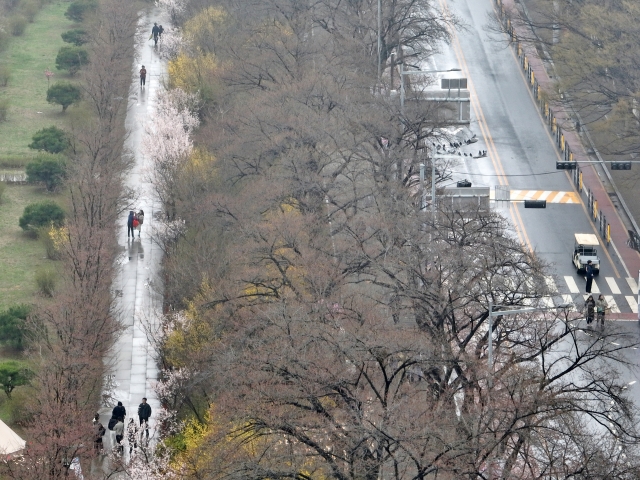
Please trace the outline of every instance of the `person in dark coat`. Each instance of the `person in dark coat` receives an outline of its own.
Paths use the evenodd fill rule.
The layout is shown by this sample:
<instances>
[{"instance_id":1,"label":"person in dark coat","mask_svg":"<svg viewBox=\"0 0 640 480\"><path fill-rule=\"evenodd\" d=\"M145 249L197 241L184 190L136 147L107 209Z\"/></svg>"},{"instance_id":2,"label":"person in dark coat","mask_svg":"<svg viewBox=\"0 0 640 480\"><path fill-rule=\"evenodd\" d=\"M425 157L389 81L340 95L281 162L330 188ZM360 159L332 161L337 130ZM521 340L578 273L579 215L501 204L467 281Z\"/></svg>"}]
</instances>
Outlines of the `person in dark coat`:
<instances>
[{"instance_id":1,"label":"person in dark coat","mask_svg":"<svg viewBox=\"0 0 640 480\"><path fill-rule=\"evenodd\" d=\"M115 406L112 412L112 417L122 421L123 422L126 415L126 410L122 403L122 402L119 401L116 407Z\"/></svg>"},{"instance_id":2,"label":"person in dark coat","mask_svg":"<svg viewBox=\"0 0 640 480\"><path fill-rule=\"evenodd\" d=\"M590 294L585 303L586 317L586 321L590 329L590 324L593 322L596 303L592 295L591 296Z\"/></svg>"},{"instance_id":3,"label":"person in dark coat","mask_svg":"<svg viewBox=\"0 0 640 480\"><path fill-rule=\"evenodd\" d=\"M133 224L134 216L134 212L135 211L131 210L128 217L127 224L128 229L127 230L127 234L128 238L130 237L134 237L134 229Z\"/></svg>"},{"instance_id":4,"label":"person in dark coat","mask_svg":"<svg viewBox=\"0 0 640 480\"><path fill-rule=\"evenodd\" d=\"M594 275L594 271L592 265L592 261L588 259L586 269L586 293L589 294L591 293L592 286Z\"/></svg>"},{"instance_id":5,"label":"person in dark coat","mask_svg":"<svg viewBox=\"0 0 640 480\"><path fill-rule=\"evenodd\" d=\"M147 402L147 398L143 398L141 403L138 408L138 414L140 422L141 427L145 430L147 439L149 436L148 421L151 415L151 407Z\"/></svg>"},{"instance_id":6,"label":"person in dark coat","mask_svg":"<svg viewBox=\"0 0 640 480\"><path fill-rule=\"evenodd\" d=\"M147 71L144 65L142 65L142 67L139 72L140 78L140 84L141 86L145 86L146 80Z\"/></svg>"},{"instance_id":7,"label":"person in dark coat","mask_svg":"<svg viewBox=\"0 0 640 480\"><path fill-rule=\"evenodd\" d=\"M160 35L160 30L156 22L154 25L152 29L152 36L154 41L154 45L157 45L158 39L159 33Z\"/></svg>"}]
</instances>

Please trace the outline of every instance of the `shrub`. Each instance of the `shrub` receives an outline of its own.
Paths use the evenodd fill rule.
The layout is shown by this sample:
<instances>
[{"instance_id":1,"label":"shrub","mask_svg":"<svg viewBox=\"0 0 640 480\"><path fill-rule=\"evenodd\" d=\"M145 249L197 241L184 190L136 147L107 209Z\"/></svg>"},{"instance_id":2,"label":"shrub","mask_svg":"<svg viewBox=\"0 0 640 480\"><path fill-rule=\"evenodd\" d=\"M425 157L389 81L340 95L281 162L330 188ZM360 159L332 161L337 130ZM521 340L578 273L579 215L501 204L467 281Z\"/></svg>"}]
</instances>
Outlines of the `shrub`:
<instances>
[{"instance_id":1,"label":"shrub","mask_svg":"<svg viewBox=\"0 0 640 480\"><path fill-rule=\"evenodd\" d=\"M29 148L37 150L43 150L50 153L59 153L65 150L69 145L69 140L64 130L58 128L54 126L52 126L40 130L35 133L32 138L32 143L28 145Z\"/></svg>"},{"instance_id":2,"label":"shrub","mask_svg":"<svg viewBox=\"0 0 640 480\"><path fill-rule=\"evenodd\" d=\"M27 20L24 16L20 15L15 15L9 19L9 30L13 36L21 36L25 32L27 24Z\"/></svg>"},{"instance_id":3,"label":"shrub","mask_svg":"<svg viewBox=\"0 0 640 480\"><path fill-rule=\"evenodd\" d=\"M30 311L30 307L26 305L15 305L4 311L0 312L0 342L4 345L19 349L24 348L25 332L25 322Z\"/></svg>"},{"instance_id":4,"label":"shrub","mask_svg":"<svg viewBox=\"0 0 640 480\"><path fill-rule=\"evenodd\" d=\"M60 104L64 113L68 106L79 101L81 97L81 92L79 88L67 82L58 82L51 86L47 91L47 101L50 103Z\"/></svg>"},{"instance_id":5,"label":"shrub","mask_svg":"<svg viewBox=\"0 0 640 480\"><path fill-rule=\"evenodd\" d=\"M35 229L47 225L51 225L59 227L64 223L65 214L61 207L52 201L44 201L27 205L23 211L23 215L19 220L19 224L22 229L26 231Z\"/></svg>"},{"instance_id":6,"label":"shrub","mask_svg":"<svg viewBox=\"0 0 640 480\"><path fill-rule=\"evenodd\" d=\"M33 374L23 363L13 360L0 362L0 385L5 392L8 398L11 398L11 393L16 387L28 384Z\"/></svg>"},{"instance_id":7,"label":"shrub","mask_svg":"<svg viewBox=\"0 0 640 480\"><path fill-rule=\"evenodd\" d=\"M31 157L19 156L0 156L0 168L9 169L24 169L29 162L33 159Z\"/></svg>"},{"instance_id":8,"label":"shrub","mask_svg":"<svg viewBox=\"0 0 640 480\"><path fill-rule=\"evenodd\" d=\"M0 100L0 122L5 121L6 121L9 107L9 103L8 99L4 99Z\"/></svg>"},{"instance_id":9,"label":"shrub","mask_svg":"<svg viewBox=\"0 0 640 480\"><path fill-rule=\"evenodd\" d=\"M86 31L82 29L72 29L68 31L61 34L61 36L64 42L72 44L76 46L80 46L88 42L88 40Z\"/></svg>"},{"instance_id":10,"label":"shrub","mask_svg":"<svg viewBox=\"0 0 640 480\"><path fill-rule=\"evenodd\" d=\"M60 48L56 58L56 68L60 70L67 70L72 75L78 72L82 66L88 64L89 59L87 51L81 47L69 46L65 46Z\"/></svg>"},{"instance_id":11,"label":"shrub","mask_svg":"<svg viewBox=\"0 0 640 480\"><path fill-rule=\"evenodd\" d=\"M62 185L66 176L65 158L60 155L53 155L41 154L36 157L33 162L26 165L27 182L32 183L43 183L48 191L54 191Z\"/></svg>"},{"instance_id":12,"label":"shrub","mask_svg":"<svg viewBox=\"0 0 640 480\"><path fill-rule=\"evenodd\" d=\"M82 22L87 15L97 9L97 0L74 0L69 6L65 14L66 17L73 21L78 22Z\"/></svg>"},{"instance_id":13,"label":"shrub","mask_svg":"<svg viewBox=\"0 0 640 480\"><path fill-rule=\"evenodd\" d=\"M47 297L53 297L56 288L57 278L57 274L55 270L51 268L43 268L36 271L35 278L36 284L41 294Z\"/></svg>"},{"instance_id":14,"label":"shrub","mask_svg":"<svg viewBox=\"0 0 640 480\"><path fill-rule=\"evenodd\" d=\"M7 86L11 77L11 72L10 68L6 65L0 65L0 86L5 87Z\"/></svg>"},{"instance_id":15,"label":"shrub","mask_svg":"<svg viewBox=\"0 0 640 480\"><path fill-rule=\"evenodd\" d=\"M37 230L38 236L44 247L47 255L47 258L51 260L59 260L62 258L63 248L66 238L67 230L63 227L44 226L46 227L41 227Z\"/></svg>"}]
</instances>

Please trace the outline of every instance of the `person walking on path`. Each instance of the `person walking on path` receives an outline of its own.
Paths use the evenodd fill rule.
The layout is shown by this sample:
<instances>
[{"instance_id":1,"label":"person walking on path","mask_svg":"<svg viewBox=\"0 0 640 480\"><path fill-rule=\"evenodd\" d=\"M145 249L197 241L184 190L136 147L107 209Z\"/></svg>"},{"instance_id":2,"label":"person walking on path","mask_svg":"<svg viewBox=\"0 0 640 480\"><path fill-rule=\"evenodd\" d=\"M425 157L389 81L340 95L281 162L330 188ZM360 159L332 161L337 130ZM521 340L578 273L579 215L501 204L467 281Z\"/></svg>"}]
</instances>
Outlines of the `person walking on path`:
<instances>
[{"instance_id":1,"label":"person walking on path","mask_svg":"<svg viewBox=\"0 0 640 480\"><path fill-rule=\"evenodd\" d=\"M123 402L118 401L117 406L113 409L112 413L112 417L124 422L124 419L126 415L126 410L122 403Z\"/></svg>"},{"instance_id":2,"label":"person walking on path","mask_svg":"<svg viewBox=\"0 0 640 480\"><path fill-rule=\"evenodd\" d=\"M589 329L590 327L591 329L590 324L593 322L596 303L592 295L591 296L590 294L585 303L586 317L586 321Z\"/></svg>"},{"instance_id":3,"label":"person walking on path","mask_svg":"<svg viewBox=\"0 0 640 480\"><path fill-rule=\"evenodd\" d=\"M600 325L600 329L604 329L604 325L605 315L606 311L608 308L607 302L602 294L600 294L596 303L597 319Z\"/></svg>"},{"instance_id":4,"label":"person walking on path","mask_svg":"<svg viewBox=\"0 0 640 480\"><path fill-rule=\"evenodd\" d=\"M138 408L138 414L140 422L141 427L145 429L147 440L149 437L149 432L148 421L151 415L151 408L147 401L146 396L142 401Z\"/></svg>"},{"instance_id":5,"label":"person walking on path","mask_svg":"<svg viewBox=\"0 0 640 480\"><path fill-rule=\"evenodd\" d=\"M134 212L135 211L131 210L128 217L127 224L127 234L128 238L130 237L134 237L134 230L133 226L134 216Z\"/></svg>"},{"instance_id":6,"label":"person walking on path","mask_svg":"<svg viewBox=\"0 0 640 480\"><path fill-rule=\"evenodd\" d=\"M119 419L115 426L113 430L115 434L116 443L117 447L117 453L122 454L124 450L123 447L122 442L124 435L124 425L123 421Z\"/></svg>"},{"instance_id":7,"label":"person walking on path","mask_svg":"<svg viewBox=\"0 0 640 480\"><path fill-rule=\"evenodd\" d=\"M137 448L137 440L138 428L133 418L132 417L127 425L127 438L129 446L129 455L131 455L134 449Z\"/></svg>"},{"instance_id":8,"label":"person walking on path","mask_svg":"<svg viewBox=\"0 0 640 480\"><path fill-rule=\"evenodd\" d=\"M141 208L137 215L138 225L137 229L138 231L138 236L140 239L141 227L142 226L144 219L144 212Z\"/></svg>"},{"instance_id":9,"label":"person walking on path","mask_svg":"<svg viewBox=\"0 0 640 480\"><path fill-rule=\"evenodd\" d=\"M154 25L152 29L152 36L154 41L154 45L157 46L158 39L160 32L160 30L156 22Z\"/></svg>"},{"instance_id":10,"label":"person walking on path","mask_svg":"<svg viewBox=\"0 0 640 480\"><path fill-rule=\"evenodd\" d=\"M164 31L164 30L162 25L159 25L158 27L159 31L158 34L160 40L162 35Z\"/></svg>"},{"instance_id":11,"label":"person walking on path","mask_svg":"<svg viewBox=\"0 0 640 480\"><path fill-rule=\"evenodd\" d=\"M591 260L587 260L587 265L585 270L586 274L586 293L589 294L591 293L592 286L594 275L594 273Z\"/></svg>"},{"instance_id":12,"label":"person walking on path","mask_svg":"<svg viewBox=\"0 0 640 480\"><path fill-rule=\"evenodd\" d=\"M97 412L93 420L94 427L94 445L95 453L100 454L103 449L103 437L106 432L105 428L99 420L99 415Z\"/></svg>"},{"instance_id":13,"label":"person walking on path","mask_svg":"<svg viewBox=\"0 0 640 480\"><path fill-rule=\"evenodd\" d=\"M140 84L141 86L145 86L146 82L146 77L147 71L144 65L142 65L142 67L139 72L140 78Z\"/></svg>"}]
</instances>

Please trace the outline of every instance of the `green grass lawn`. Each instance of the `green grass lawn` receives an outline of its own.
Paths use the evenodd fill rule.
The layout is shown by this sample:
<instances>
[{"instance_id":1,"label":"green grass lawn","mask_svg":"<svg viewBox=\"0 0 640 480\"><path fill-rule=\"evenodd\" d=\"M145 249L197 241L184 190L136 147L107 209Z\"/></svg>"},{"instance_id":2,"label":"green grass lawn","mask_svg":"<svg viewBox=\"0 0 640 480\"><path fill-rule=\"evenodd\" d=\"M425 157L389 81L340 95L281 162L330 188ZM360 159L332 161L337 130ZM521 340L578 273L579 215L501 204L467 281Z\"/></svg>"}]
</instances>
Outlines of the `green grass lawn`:
<instances>
[{"instance_id":1,"label":"green grass lawn","mask_svg":"<svg viewBox=\"0 0 640 480\"><path fill-rule=\"evenodd\" d=\"M34 278L38 269L47 266L57 267L59 263L47 259L44 247L39 241L24 234L18 224L18 220L22 214L26 205L43 200L60 200L57 196L49 194L41 187L25 185L8 185L4 192L0 206L0 310L4 310L10 306L19 303L33 304L38 293Z\"/></svg>"},{"instance_id":2,"label":"green grass lawn","mask_svg":"<svg viewBox=\"0 0 640 480\"><path fill-rule=\"evenodd\" d=\"M35 18L35 22L28 25L24 34L19 37L12 37L8 49L0 54L0 63L10 67L12 74L8 87L0 87L0 99L9 99L10 105L6 122L0 123L0 157L13 156L32 156L35 152L27 147L33 134L38 130L55 124L64 129L65 118L61 106L46 103L47 80L43 72L48 69L56 74L50 81L68 80L68 74L55 69L55 59L60 47L66 45L59 36L74 25L63 15L70 3L65 1L56 0L52 3L45 5Z\"/></svg>"}]
</instances>

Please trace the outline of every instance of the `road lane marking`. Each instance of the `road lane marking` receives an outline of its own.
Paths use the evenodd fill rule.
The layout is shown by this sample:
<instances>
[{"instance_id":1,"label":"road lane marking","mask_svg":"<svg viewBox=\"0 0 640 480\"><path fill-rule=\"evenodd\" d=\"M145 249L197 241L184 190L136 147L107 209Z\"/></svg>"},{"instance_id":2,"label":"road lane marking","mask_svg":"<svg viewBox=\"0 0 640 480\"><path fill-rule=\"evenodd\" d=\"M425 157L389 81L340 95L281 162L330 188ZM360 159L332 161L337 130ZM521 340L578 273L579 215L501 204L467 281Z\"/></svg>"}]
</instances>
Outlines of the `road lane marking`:
<instances>
[{"instance_id":1,"label":"road lane marking","mask_svg":"<svg viewBox=\"0 0 640 480\"><path fill-rule=\"evenodd\" d=\"M638 285L635 279L635 278L630 277L626 277L626 280L632 292L632 293L637 294L638 292Z\"/></svg>"},{"instance_id":2,"label":"road lane marking","mask_svg":"<svg viewBox=\"0 0 640 480\"><path fill-rule=\"evenodd\" d=\"M569 294L562 294L563 303L566 304L574 304L574 307L577 308L579 307L576 305L575 304L575 299Z\"/></svg>"},{"instance_id":3,"label":"road lane marking","mask_svg":"<svg viewBox=\"0 0 640 480\"><path fill-rule=\"evenodd\" d=\"M580 290L577 285L574 278L570 276L564 276L565 282L566 282L570 292L574 294L579 293L580 293Z\"/></svg>"},{"instance_id":4,"label":"road lane marking","mask_svg":"<svg viewBox=\"0 0 640 480\"><path fill-rule=\"evenodd\" d=\"M548 191L543 191L542 194L536 199L542 200L546 200L549 195L554 192Z\"/></svg>"},{"instance_id":5,"label":"road lane marking","mask_svg":"<svg viewBox=\"0 0 640 480\"><path fill-rule=\"evenodd\" d=\"M595 278L592 283L592 289L591 293L594 294L600 294L601 292L595 280ZM586 276L585 278L585 286L586 284Z\"/></svg>"},{"instance_id":6,"label":"road lane marking","mask_svg":"<svg viewBox=\"0 0 640 480\"><path fill-rule=\"evenodd\" d=\"M613 296L611 295L605 295L605 300L609 308L609 312L612 313L620 313L620 311L617 305Z\"/></svg>"},{"instance_id":7,"label":"road lane marking","mask_svg":"<svg viewBox=\"0 0 640 480\"><path fill-rule=\"evenodd\" d=\"M615 294L621 294L621 291L617 285L616 280L612 277L605 277L605 279L609 286L612 293Z\"/></svg>"},{"instance_id":8,"label":"road lane marking","mask_svg":"<svg viewBox=\"0 0 640 480\"><path fill-rule=\"evenodd\" d=\"M578 204L580 203L578 194L574 192L562 191L523 190L510 190L510 201L518 201L534 199L535 200L545 200L549 203Z\"/></svg>"},{"instance_id":9,"label":"road lane marking","mask_svg":"<svg viewBox=\"0 0 640 480\"><path fill-rule=\"evenodd\" d=\"M625 298L632 312L637 314L638 312L638 304L635 296L625 296Z\"/></svg>"}]
</instances>

